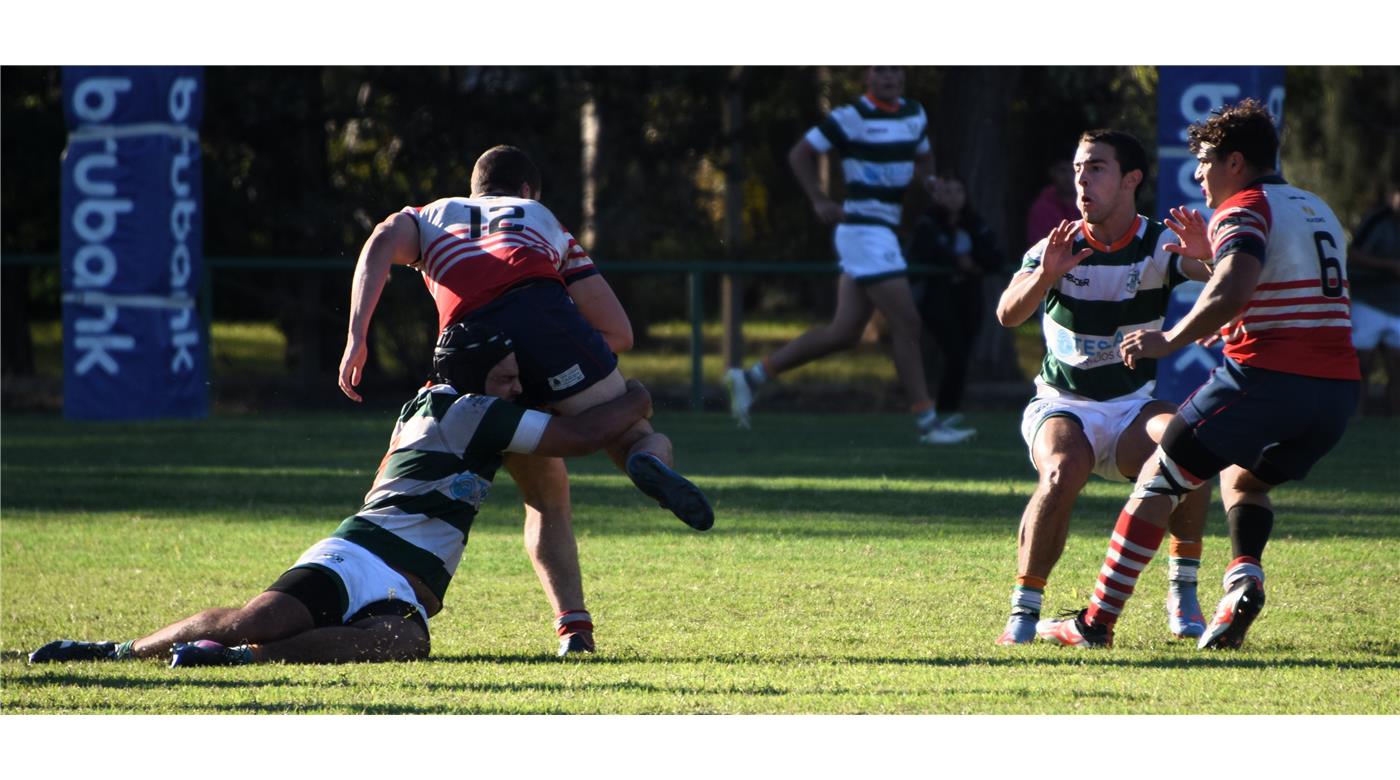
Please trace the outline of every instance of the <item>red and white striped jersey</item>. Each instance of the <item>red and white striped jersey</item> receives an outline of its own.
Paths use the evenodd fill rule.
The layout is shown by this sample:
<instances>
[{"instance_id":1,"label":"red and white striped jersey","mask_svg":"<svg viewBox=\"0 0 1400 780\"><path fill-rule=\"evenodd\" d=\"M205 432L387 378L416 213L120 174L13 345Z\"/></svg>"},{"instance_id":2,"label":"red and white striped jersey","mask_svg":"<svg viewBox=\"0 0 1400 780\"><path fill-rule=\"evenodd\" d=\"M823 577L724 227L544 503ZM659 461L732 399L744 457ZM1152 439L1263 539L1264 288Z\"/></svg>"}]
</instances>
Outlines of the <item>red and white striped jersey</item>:
<instances>
[{"instance_id":1,"label":"red and white striped jersey","mask_svg":"<svg viewBox=\"0 0 1400 780\"><path fill-rule=\"evenodd\" d=\"M1351 337L1349 290L1346 274L1346 238L1338 220L1328 205L1314 194L1288 184L1280 177L1267 175L1227 199L1212 215L1208 229L1214 257L1218 260L1235 253L1249 254L1263 262L1259 283L1244 311L1222 329L1226 355L1240 364L1294 374L1333 379L1360 379L1359 366Z\"/></svg>"},{"instance_id":2,"label":"red and white striped jersey","mask_svg":"<svg viewBox=\"0 0 1400 780\"><path fill-rule=\"evenodd\" d=\"M547 207L534 200L500 196L442 198L422 207L405 207L402 211L414 217L419 227L420 258L414 266L421 273L438 310L440 331L466 314L489 303L514 286L533 279L551 279L567 285L598 272L590 257Z\"/></svg>"}]
</instances>

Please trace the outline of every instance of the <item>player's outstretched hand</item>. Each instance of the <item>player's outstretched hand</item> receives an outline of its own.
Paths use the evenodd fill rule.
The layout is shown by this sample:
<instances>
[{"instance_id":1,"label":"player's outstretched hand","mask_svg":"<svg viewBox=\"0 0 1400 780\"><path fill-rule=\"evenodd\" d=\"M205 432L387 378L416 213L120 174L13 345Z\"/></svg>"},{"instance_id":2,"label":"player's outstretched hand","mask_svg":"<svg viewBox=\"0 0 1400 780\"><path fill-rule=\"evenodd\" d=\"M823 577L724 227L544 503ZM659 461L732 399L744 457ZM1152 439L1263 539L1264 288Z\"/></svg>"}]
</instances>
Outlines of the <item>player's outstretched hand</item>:
<instances>
[{"instance_id":1,"label":"player's outstretched hand","mask_svg":"<svg viewBox=\"0 0 1400 780\"><path fill-rule=\"evenodd\" d=\"M1206 221L1197 209L1187 210L1183 205L1169 210L1171 216L1165 219L1164 223L1177 237L1177 242L1163 245L1164 249L1182 256L1206 262L1212 258L1212 252L1206 233Z\"/></svg>"},{"instance_id":2,"label":"player's outstretched hand","mask_svg":"<svg viewBox=\"0 0 1400 780\"><path fill-rule=\"evenodd\" d=\"M1080 221L1062 220L1060 224L1050 232L1041 262L1044 272L1057 279L1093 254L1093 249L1088 247L1075 254L1070 254L1075 236L1080 228Z\"/></svg>"},{"instance_id":3,"label":"player's outstretched hand","mask_svg":"<svg viewBox=\"0 0 1400 780\"><path fill-rule=\"evenodd\" d=\"M1138 360L1163 357L1174 351L1163 331L1150 329L1132 331L1124 339L1121 346L1121 351L1125 365L1129 368L1135 368Z\"/></svg>"},{"instance_id":4,"label":"player's outstretched hand","mask_svg":"<svg viewBox=\"0 0 1400 780\"><path fill-rule=\"evenodd\" d=\"M367 356L367 350L365 345L362 341L348 339L339 369L339 387L346 396L356 402L362 402L362 398L354 389L362 379L362 372Z\"/></svg>"}]
</instances>

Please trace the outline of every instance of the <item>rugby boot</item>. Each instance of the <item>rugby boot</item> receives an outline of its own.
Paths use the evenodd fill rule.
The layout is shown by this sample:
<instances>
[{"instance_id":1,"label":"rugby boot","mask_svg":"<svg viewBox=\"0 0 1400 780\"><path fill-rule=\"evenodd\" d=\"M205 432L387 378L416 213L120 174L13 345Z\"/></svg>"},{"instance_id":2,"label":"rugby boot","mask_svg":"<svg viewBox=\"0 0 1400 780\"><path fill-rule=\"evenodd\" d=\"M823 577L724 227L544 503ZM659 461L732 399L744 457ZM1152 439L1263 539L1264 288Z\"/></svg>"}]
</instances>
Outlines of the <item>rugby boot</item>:
<instances>
[{"instance_id":1,"label":"rugby boot","mask_svg":"<svg viewBox=\"0 0 1400 780\"><path fill-rule=\"evenodd\" d=\"M1173 582L1170 586L1166 601L1169 630L1176 639L1196 639L1204 633L1206 626L1199 603L1195 584L1183 585Z\"/></svg>"},{"instance_id":2,"label":"rugby boot","mask_svg":"<svg viewBox=\"0 0 1400 780\"><path fill-rule=\"evenodd\" d=\"M84 642L69 640L58 640L46 644L29 655L29 664L71 661L93 661L116 660L116 642Z\"/></svg>"},{"instance_id":3,"label":"rugby boot","mask_svg":"<svg viewBox=\"0 0 1400 780\"><path fill-rule=\"evenodd\" d=\"M977 431L973 429L963 429L955 428L939 420L919 437L919 443L930 444L955 444L967 441L975 437Z\"/></svg>"},{"instance_id":4,"label":"rugby boot","mask_svg":"<svg viewBox=\"0 0 1400 780\"><path fill-rule=\"evenodd\" d=\"M1085 622L1086 610L1076 612L1070 611L1063 612L1058 618L1041 620L1036 625L1037 635L1042 639L1064 646L1087 648L1107 648L1112 646L1113 636L1109 628L1101 625L1091 626Z\"/></svg>"},{"instance_id":5,"label":"rugby boot","mask_svg":"<svg viewBox=\"0 0 1400 780\"><path fill-rule=\"evenodd\" d=\"M1012 612L1002 633L994 643L999 646L1006 646L1029 643L1033 641L1037 634L1036 630L1040 615L1036 612L1022 610Z\"/></svg>"},{"instance_id":6,"label":"rugby boot","mask_svg":"<svg viewBox=\"0 0 1400 780\"><path fill-rule=\"evenodd\" d=\"M580 631L560 636L560 643L557 653L558 657L579 657L585 653L592 653L596 650L592 632Z\"/></svg>"},{"instance_id":7,"label":"rugby boot","mask_svg":"<svg viewBox=\"0 0 1400 780\"><path fill-rule=\"evenodd\" d=\"M626 471L631 480L643 493L657 501L662 508L668 509L689 526L697 531L705 531L713 526L714 515L710 504L702 492L690 481L667 466L654 456L647 453L635 453L626 460Z\"/></svg>"},{"instance_id":8,"label":"rugby boot","mask_svg":"<svg viewBox=\"0 0 1400 780\"><path fill-rule=\"evenodd\" d=\"M235 665L250 663L252 659L250 650L246 645L230 648L211 640L198 640L191 643L179 643L172 646L170 667L216 666Z\"/></svg>"},{"instance_id":9,"label":"rugby boot","mask_svg":"<svg viewBox=\"0 0 1400 780\"><path fill-rule=\"evenodd\" d=\"M1262 583L1254 577L1245 576L1235 581L1219 603L1210 624L1198 641L1198 649L1239 649L1249 628L1264 606L1265 596Z\"/></svg>"},{"instance_id":10,"label":"rugby boot","mask_svg":"<svg viewBox=\"0 0 1400 780\"><path fill-rule=\"evenodd\" d=\"M753 393L745 373L742 368L731 368L726 372L724 380L729 389L731 414L740 429L750 429L749 411L753 401Z\"/></svg>"}]
</instances>

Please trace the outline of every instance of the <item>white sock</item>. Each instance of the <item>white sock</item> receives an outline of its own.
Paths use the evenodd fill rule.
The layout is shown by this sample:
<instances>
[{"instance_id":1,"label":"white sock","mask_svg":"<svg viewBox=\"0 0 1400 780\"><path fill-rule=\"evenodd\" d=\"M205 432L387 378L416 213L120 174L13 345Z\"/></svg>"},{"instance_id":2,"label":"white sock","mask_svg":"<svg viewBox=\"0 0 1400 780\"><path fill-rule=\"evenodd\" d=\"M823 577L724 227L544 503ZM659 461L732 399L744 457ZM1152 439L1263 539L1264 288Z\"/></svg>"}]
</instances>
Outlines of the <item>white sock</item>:
<instances>
[{"instance_id":1,"label":"white sock","mask_svg":"<svg viewBox=\"0 0 1400 780\"><path fill-rule=\"evenodd\" d=\"M746 375L750 383L756 387L765 383L769 377L761 361L755 363L746 371Z\"/></svg>"}]
</instances>

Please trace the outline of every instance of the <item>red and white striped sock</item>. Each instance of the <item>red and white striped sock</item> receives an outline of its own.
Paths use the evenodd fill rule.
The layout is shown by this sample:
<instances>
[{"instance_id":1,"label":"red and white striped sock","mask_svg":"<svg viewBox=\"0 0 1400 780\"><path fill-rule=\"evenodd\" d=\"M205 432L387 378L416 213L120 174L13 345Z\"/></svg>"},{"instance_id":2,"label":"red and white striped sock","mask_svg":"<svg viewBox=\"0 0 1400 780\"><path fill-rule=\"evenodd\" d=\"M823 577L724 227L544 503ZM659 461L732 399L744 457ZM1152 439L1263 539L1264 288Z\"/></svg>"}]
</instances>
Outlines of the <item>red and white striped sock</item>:
<instances>
[{"instance_id":1,"label":"red and white striped sock","mask_svg":"<svg viewBox=\"0 0 1400 780\"><path fill-rule=\"evenodd\" d=\"M555 625L558 637L563 637L567 635L582 632L592 633L594 629L590 614L584 610L561 611L556 618Z\"/></svg>"},{"instance_id":2,"label":"red and white striped sock","mask_svg":"<svg viewBox=\"0 0 1400 780\"><path fill-rule=\"evenodd\" d=\"M1127 600L1132 594L1139 576L1156 553L1166 533L1166 528L1155 526L1134 516L1125 509L1121 512L1112 534L1104 564L1100 571L1095 590L1084 621L1092 625L1114 626Z\"/></svg>"},{"instance_id":3,"label":"red and white striped sock","mask_svg":"<svg viewBox=\"0 0 1400 780\"><path fill-rule=\"evenodd\" d=\"M1259 559L1247 556L1241 556L1232 561L1227 568L1222 580L1223 589L1227 591L1239 579L1243 577L1254 577L1262 587L1264 580L1264 573Z\"/></svg>"}]
</instances>

